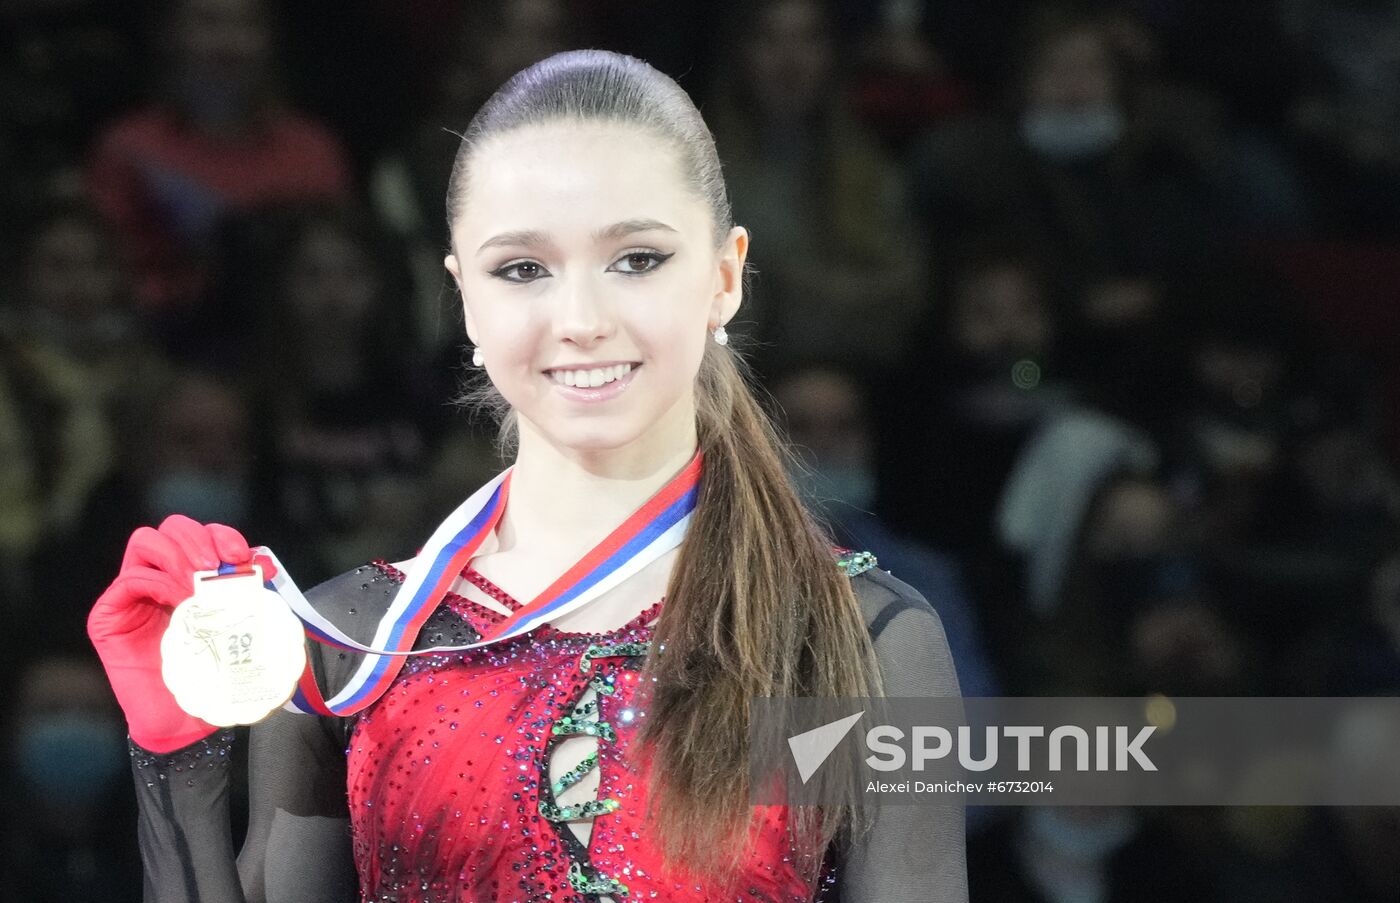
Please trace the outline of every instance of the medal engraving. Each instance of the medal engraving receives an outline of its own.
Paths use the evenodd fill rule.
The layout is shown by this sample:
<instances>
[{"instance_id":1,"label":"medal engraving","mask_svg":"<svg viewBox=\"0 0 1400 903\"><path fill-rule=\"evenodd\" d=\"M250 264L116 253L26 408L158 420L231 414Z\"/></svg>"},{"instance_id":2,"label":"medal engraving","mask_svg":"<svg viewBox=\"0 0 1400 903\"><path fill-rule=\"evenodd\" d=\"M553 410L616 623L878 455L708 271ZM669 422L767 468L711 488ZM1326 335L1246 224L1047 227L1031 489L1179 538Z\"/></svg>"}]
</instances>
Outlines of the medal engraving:
<instances>
[{"instance_id":1,"label":"medal engraving","mask_svg":"<svg viewBox=\"0 0 1400 903\"><path fill-rule=\"evenodd\" d=\"M211 724L224 727L258 722L291 698L306 663L302 624L276 593L263 587L261 567L254 565L251 573L220 575L216 570L195 573L195 594L175 608L161 644L163 677L181 709Z\"/></svg>"}]
</instances>

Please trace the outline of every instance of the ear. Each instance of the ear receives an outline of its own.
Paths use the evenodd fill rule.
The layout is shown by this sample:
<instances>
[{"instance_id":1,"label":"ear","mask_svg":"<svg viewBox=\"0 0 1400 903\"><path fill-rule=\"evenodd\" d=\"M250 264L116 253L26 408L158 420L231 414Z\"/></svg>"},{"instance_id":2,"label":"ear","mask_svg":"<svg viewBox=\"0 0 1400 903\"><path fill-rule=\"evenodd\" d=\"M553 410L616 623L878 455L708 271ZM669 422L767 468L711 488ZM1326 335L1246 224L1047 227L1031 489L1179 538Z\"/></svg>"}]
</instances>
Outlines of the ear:
<instances>
[{"instance_id":1,"label":"ear","mask_svg":"<svg viewBox=\"0 0 1400 903\"><path fill-rule=\"evenodd\" d=\"M744 227L736 226L731 229L719 251L715 283L715 292L712 298L709 320L710 328L728 323L738 310L743 300L743 279L749 242L748 232Z\"/></svg>"},{"instance_id":2,"label":"ear","mask_svg":"<svg viewBox=\"0 0 1400 903\"><path fill-rule=\"evenodd\" d=\"M463 288L460 265L455 255L449 253L444 260L444 265L456 284L461 298L466 330L468 337L474 345L477 344L474 321L466 301L466 294Z\"/></svg>"}]
</instances>

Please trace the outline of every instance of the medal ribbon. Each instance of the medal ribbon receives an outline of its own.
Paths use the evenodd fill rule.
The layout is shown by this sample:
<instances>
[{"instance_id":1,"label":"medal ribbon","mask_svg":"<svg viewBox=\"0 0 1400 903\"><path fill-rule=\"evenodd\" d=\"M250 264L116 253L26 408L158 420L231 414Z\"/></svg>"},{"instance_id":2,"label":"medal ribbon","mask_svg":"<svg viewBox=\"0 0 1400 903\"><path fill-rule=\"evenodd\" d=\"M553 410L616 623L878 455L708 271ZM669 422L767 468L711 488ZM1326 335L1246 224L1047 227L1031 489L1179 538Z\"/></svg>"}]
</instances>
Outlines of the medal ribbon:
<instances>
[{"instance_id":1,"label":"medal ribbon","mask_svg":"<svg viewBox=\"0 0 1400 903\"><path fill-rule=\"evenodd\" d=\"M412 650L418 632L500 520L507 501L512 471L507 469L476 492L442 522L407 569L407 576L378 625L370 645L361 644L344 633L310 604L275 555L264 546L254 550L270 558L278 571L268 586L279 594L304 624L308 635L320 642L366 654L349 683L329 700L324 699L308 665L286 709L311 714L348 716L368 706L394 681L407 655L465 651L518 637L553 619L575 611L620 584L681 543L698 497L702 458L698 451L684 469L624 522L544 590L474 643Z\"/></svg>"}]
</instances>

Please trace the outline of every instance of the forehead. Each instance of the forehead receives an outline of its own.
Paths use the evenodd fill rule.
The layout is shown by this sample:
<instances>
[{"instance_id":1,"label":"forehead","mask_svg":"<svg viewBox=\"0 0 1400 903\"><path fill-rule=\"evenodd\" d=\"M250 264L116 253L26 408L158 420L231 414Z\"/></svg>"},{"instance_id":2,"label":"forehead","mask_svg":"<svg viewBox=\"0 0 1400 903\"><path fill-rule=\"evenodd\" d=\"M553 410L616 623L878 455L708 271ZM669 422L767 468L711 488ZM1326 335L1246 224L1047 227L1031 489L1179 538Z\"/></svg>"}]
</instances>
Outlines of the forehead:
<instances>
[{"instance_id":1,"label":"forehead","mask_svg":"<svg viewBox=\"0 0 1400 903\"><path fill-rule=\"evenodd\" d=\"M453 221L453 235L462 236L518 229L530 229L563 233L592 230L601 225L633 219L657 219L683 231L708 228L709 210L686 181L677 151L665 140L638 127L608 123L559 122L518 128L485 141L470 158L463 193Z\"/></svg>"}]
</instances>

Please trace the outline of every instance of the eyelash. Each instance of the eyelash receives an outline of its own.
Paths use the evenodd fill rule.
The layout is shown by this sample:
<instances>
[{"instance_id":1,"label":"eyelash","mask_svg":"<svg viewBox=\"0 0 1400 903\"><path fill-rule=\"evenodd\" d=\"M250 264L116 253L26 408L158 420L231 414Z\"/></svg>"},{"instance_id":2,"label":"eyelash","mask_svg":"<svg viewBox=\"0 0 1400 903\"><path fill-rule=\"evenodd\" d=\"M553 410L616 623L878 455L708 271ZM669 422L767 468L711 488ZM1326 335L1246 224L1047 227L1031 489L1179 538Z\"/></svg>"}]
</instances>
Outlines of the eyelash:
<instances>
[{"instance_id":1,"label":"eyelash","mask_svg":"<svg viewBox=\"0 0 1400 903\"><path fill-rule=\"evenodd\" d=\"M674 255L674 252L667 253L645 250L636 250L620 255L616 262L635 257L649 258L653 263L644 270L633 272L619 270L615 271L630 277L644 276L656 270ZM528 284L544 277L538 276L528 279L512 278L509 274L516 271L523 266L529 265L537 267L543 272L544 267L536 261L526 259L507 263L491 271L489 275L513 284Z\"/></svg>"}]
</instances>

